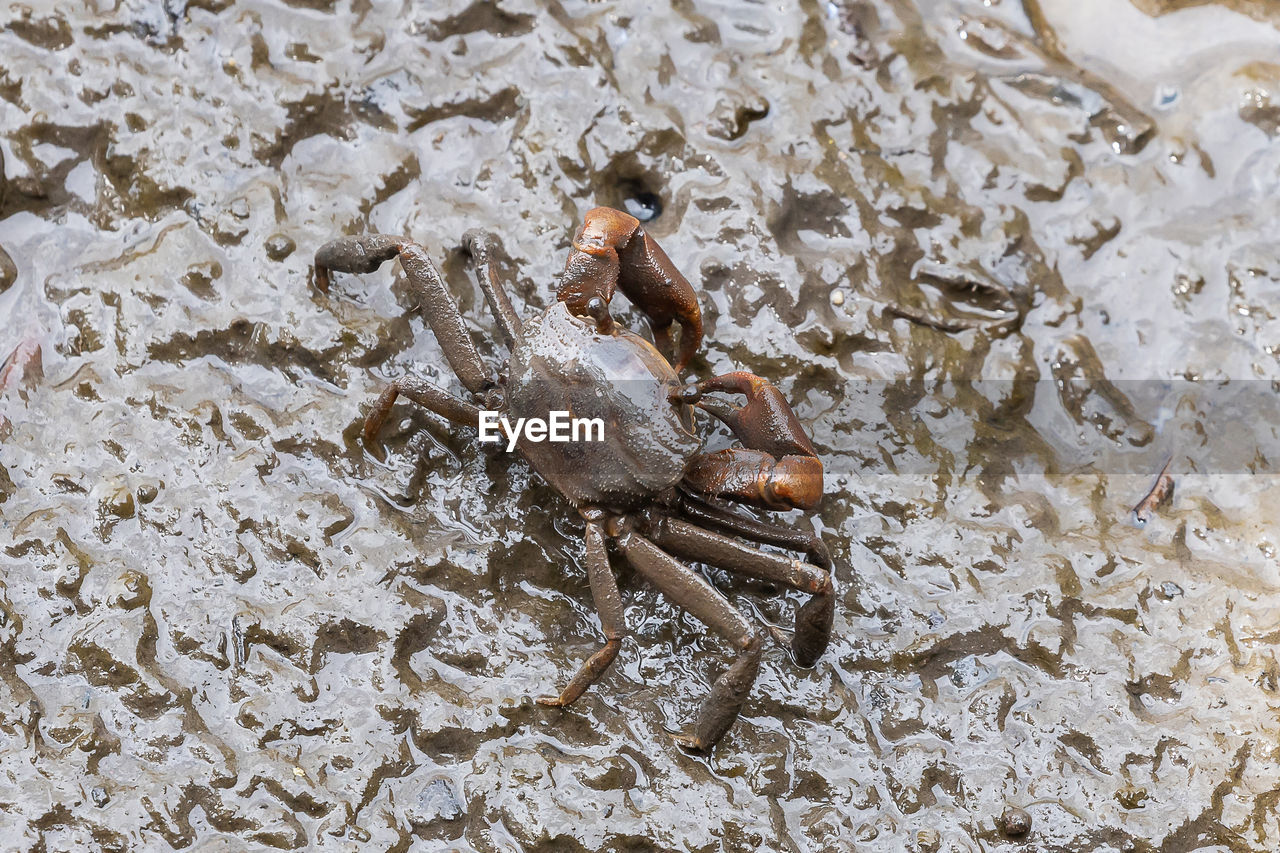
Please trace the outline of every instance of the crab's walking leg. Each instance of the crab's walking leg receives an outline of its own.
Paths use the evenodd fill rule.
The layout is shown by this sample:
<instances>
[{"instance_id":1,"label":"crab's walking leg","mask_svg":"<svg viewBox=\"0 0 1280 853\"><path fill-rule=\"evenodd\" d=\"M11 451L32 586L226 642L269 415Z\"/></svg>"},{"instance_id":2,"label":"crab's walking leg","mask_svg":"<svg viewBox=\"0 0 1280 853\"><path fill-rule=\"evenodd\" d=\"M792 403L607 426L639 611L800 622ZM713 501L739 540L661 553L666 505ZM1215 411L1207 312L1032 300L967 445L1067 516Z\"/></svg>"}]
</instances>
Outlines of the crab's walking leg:
<instances>
[{"instance_id":1,"label":"crab's walking leg","mask_svg":"<svg viewBox=\"0 0 1280 853\"><path fill-rule=\"evenodd\" d=\"M494 379L484 364L462 321L458 308L424 249L419 245L403 237L371 234L336 239L325 244L317 251L315 258L316 285L323 290L328 290L331 271L354 273L371 273L384 262L399 257L408 282L419 300L422 312L437 339L454 372L469 391L478 395L494 385Z\"/></svg>"},{"instance_id":2,"label":"crab's walking leg","mask_svg":"<svg viewBox=\"0 0 1280 853\"><path fill-rule=\"evenodd\" d=\"M722 568L729 571L780 584L809 593L813 596L798 611L795 618L795 630L788 643L795 661L800 666L810 667L821 657L829 642L833 622L835 599L831 575L817 566L771 554L743 545L732 539L673 518L660 517L649 527L650 538L662 549L682 558Z\"/></svg>"},{"instance_id":3,"label":"crab's walking leg","mask_svg":"<svg viewBox=\"0 0 1280 853\"><path fill-rule=\"evenodd\" d=\"M757 676L763 647L762 637L754 631L748 620L702 577L674 558L635 533L629 533L618 539L618 546L635 569L671 600L729 639L740 650L731 667L717 679L699 712L693 737L677 737L680 743L700 751L708 750L720 740L737 718Z\"/></svg>"},{"instance_id":4,"label":"crab's walking leg","mask_svg":"<svg viewBox=\"0 0 1280 853\"><path fill-rule=\"evenodd\" d=\"M616 286L646 315L660 349L670 341L670 328L673 322L681 326L679 351L675 366L677 372L683 369L697 352L702 336L702 322L696 294L659 245L643 230L638 219L620 211L601 207L587 212L582 227L576 235L557 296L577 315L586 317L588 300L596 296L608 304Z\"/></svg>"},{"instance_id":5,"label":"crab's walking leg","mask_svg":"<svg viewBox=\"0 0 1280 853\"><path fill-rule=\"evenodd\" d=\"M715 496L721 496L772 509L814 509L821 500L823 487L822 466L802 426L779 390L766 380L747 372L735 372L715 377L688 387L681 395L684 402L698 405L725 423L745 447L701 454L692 458L684 482L696 491ZM702 398L707 392L725 392L745 395L746 401L741 407Z\"/></svg>"},{"instance_id":6,"label":"crab's walking leg","mask_svg":"<svg viewBox=\"0 0 1280 853\"><path fill-rule=\"evenodd\" d=\"M752 541L797 551L804 553L813 564L827 571L832 571L833 565L829 550L823 541L811 531L805 531L768 523L739 514L696 495L681 493L678 497L678 507L682 516L704 527L723 533L736 534Z\"/></svg>"},{"instance_id":7,"label":"crab's walking leg","mask_svg":"<svg viewBox=\"0 0 1280 853\"><path fill-rule=\"evenodd\" d=\"M366 418L363 434L366 444L373 444L387 417L398 396L404 396L435 413L457 423L478 428L480 411L477 407L452 395L427 381L411 376L406 376L395 380L383 390Z\"/></svg>"},{"instance_id":8,"label":"crab's walking leg","mask_svg":"<svg viewBox=\"0 0 1280 853\"><path fill-rule=\"evenodd\" d=\"M463 247L471 256L475 264L479 285L486 298L498 324L508 348L513 347L522 330L522 324L497 276L497 271L493 256L494 252L500 249L500 243L494 235L478 229L465 232L463 239Z\"/></svg>"},{"instance_id":9,"label":"crab's walking leg","mask_svg":"<svg viewBox=\"0 0 1280 853\"><path fill-rule=\"evenodd\" d=\"M587 661L558 697L542 697L537 700L540 704L556 707L567 706L577 700L589 686L597 680L617 657L625 631L624 612L620 593L609 563L603 531L598 524L588 521L585 536L588 577L594 600L606 639L606 644Z\"/></svg>"}]
</instances>

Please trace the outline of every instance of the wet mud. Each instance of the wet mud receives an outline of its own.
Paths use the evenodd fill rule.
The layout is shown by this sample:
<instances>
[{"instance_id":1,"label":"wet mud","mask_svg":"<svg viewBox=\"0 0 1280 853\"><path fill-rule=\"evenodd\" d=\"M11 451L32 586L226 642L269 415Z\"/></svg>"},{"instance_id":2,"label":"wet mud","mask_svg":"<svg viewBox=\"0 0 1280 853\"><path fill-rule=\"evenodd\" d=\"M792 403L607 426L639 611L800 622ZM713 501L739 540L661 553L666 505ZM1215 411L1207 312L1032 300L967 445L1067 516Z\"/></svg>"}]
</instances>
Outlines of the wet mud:
<instances>
[{"instance_id":1,"label":"wet mud","mask_svg":"<svg viewBox=\"0 0 1280 853\"><path fill-rule=\"evenodd\" d=\"M839 0L835 2L455 2L402 5L332 0L10 5L0 12L0 415L0 849L557 850L1270 851L1280 844L1277 498L1275 392L1279 378L1280 16L1263 0ZM828 472L822 510L790 521L819 530L838 561L835 641L814 669L798 669L773 645L742 717L710 757L674 746L732 649L619 566L630 634L612 670L568 711L535 707L599 647L577 523L563 500L521 466L409 405L395 408L378 456L359 440L363 414L389 380L407 373L457 386L392 268L313 288L310 257L330 237L370 231L412 235L435 257L487 358L505 355L459 247L468 228L493 230L506 246L502 271L522 315L547 306L581 214L602 203L636 214L699 291L708 333L694 375L745 367L778 382L811 434ZM711 573L754 618L785 625L802 597ZM1138 524L1132 514L1168 459L1173 489Z\"/></svg>"}]
</instances>

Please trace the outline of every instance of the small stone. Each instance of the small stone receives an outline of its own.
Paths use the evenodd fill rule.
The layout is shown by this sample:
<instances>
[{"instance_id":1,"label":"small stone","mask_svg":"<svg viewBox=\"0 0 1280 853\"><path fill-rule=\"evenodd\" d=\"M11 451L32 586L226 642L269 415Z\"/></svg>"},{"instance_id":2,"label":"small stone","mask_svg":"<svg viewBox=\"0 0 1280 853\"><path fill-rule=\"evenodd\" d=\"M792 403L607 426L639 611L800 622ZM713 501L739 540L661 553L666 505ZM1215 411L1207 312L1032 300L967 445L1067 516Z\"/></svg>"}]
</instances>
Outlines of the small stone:
<instances>
[{"instance_id":1,"label":"small stone","mask_svg":"<svg viewBox=\"0 0 1280 853\"><path fill-rule=\"evenodd\" d=\"M103 787L99 786L94 786L90 792L90 796L95 805L100 808L106 805L111 799Z\"/></svg>"},{"instance_id":2,"label":"small stone","mask_svg":"<svg viewBox=\"0 0 1280 853\"><path fill-rule=\"evenodd\" d=\"M243 220L248 218L250 214L250 207L247 199L241 197L233 200L229 208L230 212L235 218Z\"/></svg>"},{"instance_id":3,"label":"small stone","mask_svg":"<svg viewBox=\"0 0 1280 853\"><path fill-rule=\"evenodd\" d=\"M1030 832L1032 825L1031 815L1023 809L1007 806L999 819L999 827L1002 833L1011 838L1023 837Z\"/></svg>"},{"instance_id":4,"label":"small stone","mask_svg":"<svg viewBox=\"0 0 1280 853\"><path fill-rule=\"evenodd\" d=\"M282 234L277 233L269 237L264 244L265 253L270 260L278 262L289 256L295 250L296 246L295 242L290 238Z\"/></svg>"},{"instance_id":5,"label":"small stone","mask_svg":"<svg viewBox=\"0 0 1280 853\"><path fill-rule=\"evenodd\" d=\"M845 296L842 290L837 289L832 291L830 298L831 304L838 307L843 305L845 301Z\"/></svg>"},{"instance_id":6,"label":"small stone","mask_svg":"<svg viewBox=\"0 0 1280 853\"><path fill-rule=\"evenodd\" d=\"M145 505L153 502L158 495L158 487L153 484L144 484L138 488L136 493L138 502Z\"/></svg>"}]
</instances>

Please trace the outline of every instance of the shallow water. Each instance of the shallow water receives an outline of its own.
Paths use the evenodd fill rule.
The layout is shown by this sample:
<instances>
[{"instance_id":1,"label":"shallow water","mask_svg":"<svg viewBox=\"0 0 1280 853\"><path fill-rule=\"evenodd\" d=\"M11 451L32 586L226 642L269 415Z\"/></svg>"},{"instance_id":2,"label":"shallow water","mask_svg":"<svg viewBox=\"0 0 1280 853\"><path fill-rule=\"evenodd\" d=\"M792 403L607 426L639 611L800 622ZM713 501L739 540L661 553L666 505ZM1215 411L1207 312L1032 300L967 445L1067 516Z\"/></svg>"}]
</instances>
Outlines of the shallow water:
<instances>
[{"instance_id":1,"label":"shallow water","mask_svg":"<svg viewBox=\"0 0 1280 853\"><path fill-rule=\"evenodd\" d=\"M201 3L7 6L0 41L0 357L34 339L44 368L4 393L0 446L0 830L3 849L627 850L1262 851L1277 847L1279 578L1274 477L1280 264L1276 264L1280 16L1263 0L680 2L658 13L639 3ZM525 470L410 406L395 409L382 462L359 441L363 411L390 378L409 372L451 383L439 349L391 271L341 277L327 296L309 285L313 250L339 233L412 234L438 261L488 355L503 355L458 246L468 227L501 235L514 302L523 314L547 305L581 214L600 203L658 215L646 226L700 291L708 333L698 375L745 367L779 382L826 462L828 497L813 521L837 556L840 600L832 649L809 671L771 647L745 714L711 757L688 756L672 744L729 656L724 643L621 568L631 636L611 671L570 711L546 711L527 699L556 690L599 643L575 525L564 501ZM713 576L756 616L784 624L797 599ZM1144 528L1128 516L1169 456L1176 493ZM1010 805L1032 815L1031 841L1006 839L996 821Z\"/></svg>"}]
</instances>

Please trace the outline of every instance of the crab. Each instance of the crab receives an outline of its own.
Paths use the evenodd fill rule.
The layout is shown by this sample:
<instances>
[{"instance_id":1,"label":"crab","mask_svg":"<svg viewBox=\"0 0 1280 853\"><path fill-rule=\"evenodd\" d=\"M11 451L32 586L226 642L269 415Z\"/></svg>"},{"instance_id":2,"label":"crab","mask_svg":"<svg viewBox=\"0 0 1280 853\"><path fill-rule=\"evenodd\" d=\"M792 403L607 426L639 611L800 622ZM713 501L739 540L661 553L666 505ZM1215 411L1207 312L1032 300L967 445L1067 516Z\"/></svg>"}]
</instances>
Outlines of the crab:
<instances>
[{"instance_id":1,"label":"crab","mask_svg":"<svg viewBox=\"0 0 1280 853\"><path fill-rule=\"evenodd\" d=\"M691 735L676 735L677 743L696 751L709 751L735 723L756 678L768 636L786 646L797 666L812 667L829 645L835 602L830 553L819 536L737 511L733 503L766 510L815 510L822 498L823 468L808 436L778 388L762 378L740 370L683 385L679 377L700 348L702 318L694 289L635 217L606 207L589 211L574 239L554 305L522 321L500 283L494 259L501 247L494 235L470 230L462 240L510 357L501 371L483 361L454 301L422 246L403 237L374 234L339 238L322 246L315 255L315 285L327 292L333 272L366 274L397 257L421 310L469 399L410 375L391 382L368 413L362 436L371 447L397 399L403 396L454 423L479 430L483 413L542 420L559 411L601 419L603 438L555 443L517 435L510 445L572 505L584 523L585 569L604 635L604 645L590 657L559 694L537 700L545 706L568 707L601 677L618 655L626 630L622 597L609 558L617 554L665 596L730 641L737 653L701 703ZM754 625L686 561L696 562L810 594L796 611L793 630ZM609 305L617 289L647 318L654 344L614 322ZM709 452L694 417L697 409L724 423L740 445ZM745 544L761 544L804 555L803 560Z\"/></svg>"}]
</instances>

